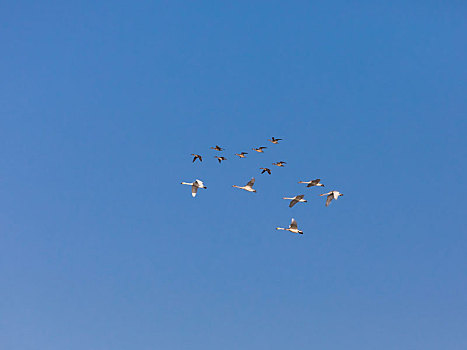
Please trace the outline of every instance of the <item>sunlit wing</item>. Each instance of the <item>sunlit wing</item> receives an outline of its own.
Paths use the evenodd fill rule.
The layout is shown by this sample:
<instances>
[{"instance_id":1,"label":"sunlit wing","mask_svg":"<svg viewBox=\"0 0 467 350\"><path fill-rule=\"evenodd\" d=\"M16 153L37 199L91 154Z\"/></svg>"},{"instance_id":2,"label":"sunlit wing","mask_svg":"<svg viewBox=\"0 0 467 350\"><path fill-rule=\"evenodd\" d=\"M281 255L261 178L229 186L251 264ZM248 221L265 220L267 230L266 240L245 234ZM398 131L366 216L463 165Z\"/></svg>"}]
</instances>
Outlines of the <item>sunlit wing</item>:
<instances>
[{"instance_id":1,"label":"sunlit wing","mask_svg":"<svg viewBox=\"0 0 467 350\"><path fill-rule=\"evenodd\" d=\"M297 229L297 221L296 223L295 219L292 218L292 220L290 226L291 229Z\"/></svg>"}]
</instances>

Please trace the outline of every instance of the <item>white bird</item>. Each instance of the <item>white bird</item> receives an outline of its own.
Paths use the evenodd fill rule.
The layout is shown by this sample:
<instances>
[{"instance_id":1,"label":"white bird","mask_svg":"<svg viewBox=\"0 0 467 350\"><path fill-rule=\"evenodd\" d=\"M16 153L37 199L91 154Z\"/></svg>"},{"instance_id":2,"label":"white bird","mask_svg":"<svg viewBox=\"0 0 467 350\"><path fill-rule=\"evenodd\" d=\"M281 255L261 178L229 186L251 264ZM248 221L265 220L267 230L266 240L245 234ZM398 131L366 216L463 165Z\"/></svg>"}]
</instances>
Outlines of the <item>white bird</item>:
<instances>
[{"instance_id":1,"label":"white bird","mask_svg":"<svg viewBox=\"0 0 467 350\"><path fill-rule=\"evenodd\" d=\"M297 226L297 223L293 217L289 226L289 228L285 228L277 227L276 230L285 230L294 233L303 234L303 231L299 230Z\"/></svg>"},{"instance_id":2,"label":"white bird","mask_svg":"<svg viewBox=\"0 0 467 350\"><path fill-rule=\"evenodd\" d=\"M334 190L327 193L321 194L320 196L328 195L327 196L326 203L326 207L329 206L329 205L334 198L336 200L340 197L338 196L343 196L343 194L337 191L334 191Z\"/></svg>"},{"instance_id":3,"label":"white bird","mask_svg":"<svg viewBox=\"0 0 467 350\"><path fill-rule=\"evenodd\" d=\"M264 150L262 150L268 148L266 147L262 146L257 148L253 148L251 149L259 153L264 153Z\"/></svg>"},{"instance_id":4,"label":"white bird","mask_svg":"<svg viewBox=\"0 0 467 350\"><path fill-rule=\"evenodd\" d=\"M220 156L214 156L218 161L220 163L224 160L226 160L226 158L222 156L218 157Z\"/></svg>"},{"instance_id":5,"label":"white bird","mask_svg":"<svg viewBox=\"0 0 467 350\"><path fill-rule=\"evenodd\" d=\"M256 190L252 188L255 182L255 178L253 178L244 186L239 186L235 185L231 186L234 187L245 190L249 192L256 192Z\"/></svg>"},{"instance_id":6,"label":"white bird","mask_svg":"<svg viewBox=\"0 0 467 350\"><path fill-rule=\"evenodd\" d=\"M319 179L314 179L316 180L306 181L300 181L297 183L307 184L307 187L317 186L321 186L324 187L324 184L320 183L321 180Z\"/></svg>"},{"instance_id":7,"label":"white bird","mask_svg":"<svg viewBox=\"0 0 467 350\"><path fill-rule=\"evenodd\" d=\"M273 137L271 138L273 139L268 139L268 141L272 142L274 144L278 144L280 140L283 140L279 138L277 138L277 139Z\"/></svg>"},{"instance_id":8,"label":"white bird","mask_svg":"<svg viewBox=\"0 0 467 350\"><path fill-rule=\"evenodd\" d=\"M272 164L277 166L279 167L283 167L286 165L283 165L287 163L283 161L278 161L280 162L272 163Z\"/></svg>"},{"instance_id":9,"label":"white bird","mask_svg":"<svg viewBox=\"0 0 467 350\"><path fill-rule=\"evenodd\" d=\"M234 154L241 158L246 158L246 154L249 154L246 152L242 152L238 154L236 153Z\"/></svg>"},{"instance_id":10,"label":"white bird","mask_svg":"<svg viewBox=\"0 0 467 350\"><path fill-rule=\"evenodd\" d=\"M291 198L287 197L283 197L283 199L291 200L289 207L291 208L296 204L299 202L303 202L305 203L308 201L302 198L304 198L304 195L298 195L296 196Z\"/></svg>"},{"instance_id":11,"label":"white bird","mask_svg":"<svg viewBox=\"0 0 467 350\"><path fill-rule=\"evenodd\" d=\"M200 162L202 162L202 156L198 154L192 154L190 155L194 156L193 161L191 162L195 162L197 158L198 159L199 159Z\"/></svg>"},{"instance_id":12,"label":"white bird","mask_svg":"<svg viewBox=\"0 0 467 350\"><path fill-rule=\"evenodd\" d=\"M196 179L193 183L182 182L180 183L184 185L188 185L192 186L192 196L195 197L197 193L198 188L200 188L207 189L207 188L203 183L201 180Z\"/></svg>"}]
</instances>

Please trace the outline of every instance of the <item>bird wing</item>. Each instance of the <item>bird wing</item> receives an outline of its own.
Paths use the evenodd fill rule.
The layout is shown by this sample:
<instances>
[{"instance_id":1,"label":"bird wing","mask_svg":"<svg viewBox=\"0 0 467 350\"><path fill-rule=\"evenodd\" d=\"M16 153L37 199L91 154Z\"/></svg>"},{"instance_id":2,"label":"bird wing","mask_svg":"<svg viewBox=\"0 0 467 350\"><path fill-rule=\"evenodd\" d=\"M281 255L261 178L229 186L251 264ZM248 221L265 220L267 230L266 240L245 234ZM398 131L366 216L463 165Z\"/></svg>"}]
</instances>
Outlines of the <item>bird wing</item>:
<instances>
[{"instance_id":1,"label":"bird wing","mask_svg":"<svg viewBox=\"0 0 467 350\"><path fill-rule=\"evenodd\" d=\"M304 195L298 195L294 198L297 200L303 199L304 197Z\"/></svg>"},{"instance_id":2,"label":"bird wing","mask_svg":"<svg viewBox=\"0 0 467 350\"><path fill-rule=\"evenodd\" d=\"M192 186L192 196L195 197L197 193L198 187L195 182Z\"/></svg>"},{"instance_id":3,"label":"bird wing","mask_svg":"<svg viewBox=\"0 0 467 350\"><path fill-rule=\"evenodd\" d=\"M327 197L326 203L326 207L329 206L329 205L331 202L333 198L333 194L329 194Z\"/></svg>"},{"instance_id":4,"label":"bird wing","mask_svg":"<svg viewBox=\"0 0 467 350\"><path fill-rule=\"evenodd\" d=\"M253 178L247 183L246 187L251 187L253 186L255 182L255 178Z\"/></svg>"},{"instance_id":5,"label":"bird wing","mask_svg":"<svg viewBox=\"0 0 467 350\"><path fill-rule=\"evenodd\" d=\"M297 202L298 204L298 200L294 199L290 202L289 207L292 208Z\"/></svg>"},{"instance_id":6,"label":"bird wing","mask_svg":"<svg viewBox=\"0 0 467 350\"><path fill-rule=\"evenodd\" d=\"M297 229L298 227L297 228L297 223L293 217L289 228L293 229Z\"/></svg>"}]
</instances>

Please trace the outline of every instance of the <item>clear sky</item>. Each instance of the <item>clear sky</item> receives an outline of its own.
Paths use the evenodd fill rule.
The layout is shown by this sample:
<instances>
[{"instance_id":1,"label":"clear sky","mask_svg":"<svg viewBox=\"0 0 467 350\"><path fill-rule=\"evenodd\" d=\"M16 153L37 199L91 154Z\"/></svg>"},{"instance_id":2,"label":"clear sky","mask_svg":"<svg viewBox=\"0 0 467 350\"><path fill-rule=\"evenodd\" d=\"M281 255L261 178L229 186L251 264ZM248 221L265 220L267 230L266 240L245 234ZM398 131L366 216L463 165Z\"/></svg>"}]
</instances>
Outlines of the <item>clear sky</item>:
<instances>
[{"instance_id":1,"label":"clear sky","mask_svg":"<svg viewBox=\"0 0 467 350\"><path fill-rule=\"evenodd\" d=\"M156 349L451 349L467 349L467 237L466 212L467 88L466 1L334 1L70 1L7 1L0 4L0 288L0 348L9 350ZM320 177L328 190L336 189L346 194L326 209L321 188L307 189L296 182ZM199 178L208 186L193 200L189 187L179 184ZM303 193L308 202L290 209L281 197ZM273 168L273 175L260 175L258 168L279 160L287 161L286 168ZM219 166L209 146L225 146L227 161ZM295 216L303 236L273 229L277 226L286 227ZM243 185L255 175L257 194L234 189L231 185ZM202 164L192 163L191 152L206 156ZM252 146L268 146L264 154L253 154ZM272 136L285 139L279 146L266 142ZM247 159L234 159L233 152L250 152Z\"/></svg>"}]
</instances>

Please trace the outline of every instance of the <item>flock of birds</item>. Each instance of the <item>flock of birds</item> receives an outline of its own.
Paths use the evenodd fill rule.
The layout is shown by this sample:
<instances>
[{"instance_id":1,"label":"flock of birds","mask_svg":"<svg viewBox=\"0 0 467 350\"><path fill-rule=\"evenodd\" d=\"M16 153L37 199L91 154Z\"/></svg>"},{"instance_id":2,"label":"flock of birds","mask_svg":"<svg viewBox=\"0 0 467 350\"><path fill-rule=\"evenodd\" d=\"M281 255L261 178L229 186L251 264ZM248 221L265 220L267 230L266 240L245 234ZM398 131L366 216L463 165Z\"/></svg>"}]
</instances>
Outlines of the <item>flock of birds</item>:
<instances>
[{"instance_id":1,"label":"flock of birds","mask_svg":"<svg viewBox=\"0 0 467 350\"><path fill-rule=\"evenodd\" d=\"M191 186L192 196L196 197L199 188L208 189L201 180L197 179L193 182L181 182L181 184ZM325 206L328 207L332 200L337 200L343 194L335 190L325 193L319 195L321 196L327 196L326 199ZM283 197L283 199L290 200L289 207L291 208L298 203L305 203L308 201L304 199L304 194L300 194L293 197ZM303 231L299 230L296 220L292 218L291 223L288 228L277 227L276 230L283 230L298 234L303 234ZM255 193L257 191L253 188L255 181L254 177L244 186L233 185L232 187ZM305 187L325 187L321 182L321 178L308 181L299 181L298 183L308 185ZM202 163L203 157L198 154L191 154L193 157L193 163L197 160ZM267 141L269 141L274 144L278 144L282 139L273 137ZM268 147L261 146L261 147L251 149L259 153L264 153L264 149ZM219 164L228 159L223 156L213 156L218 160ZM279 167L283 167L288 163L282 161L271 164ZM240 158L246 158L247 152L242 152L234 154ZM225 149L217 145L209 148L221 152ZM266 173L271 174L271 169L267 168L260 168L262 174Z\"/></svg>"}]
</instances>

